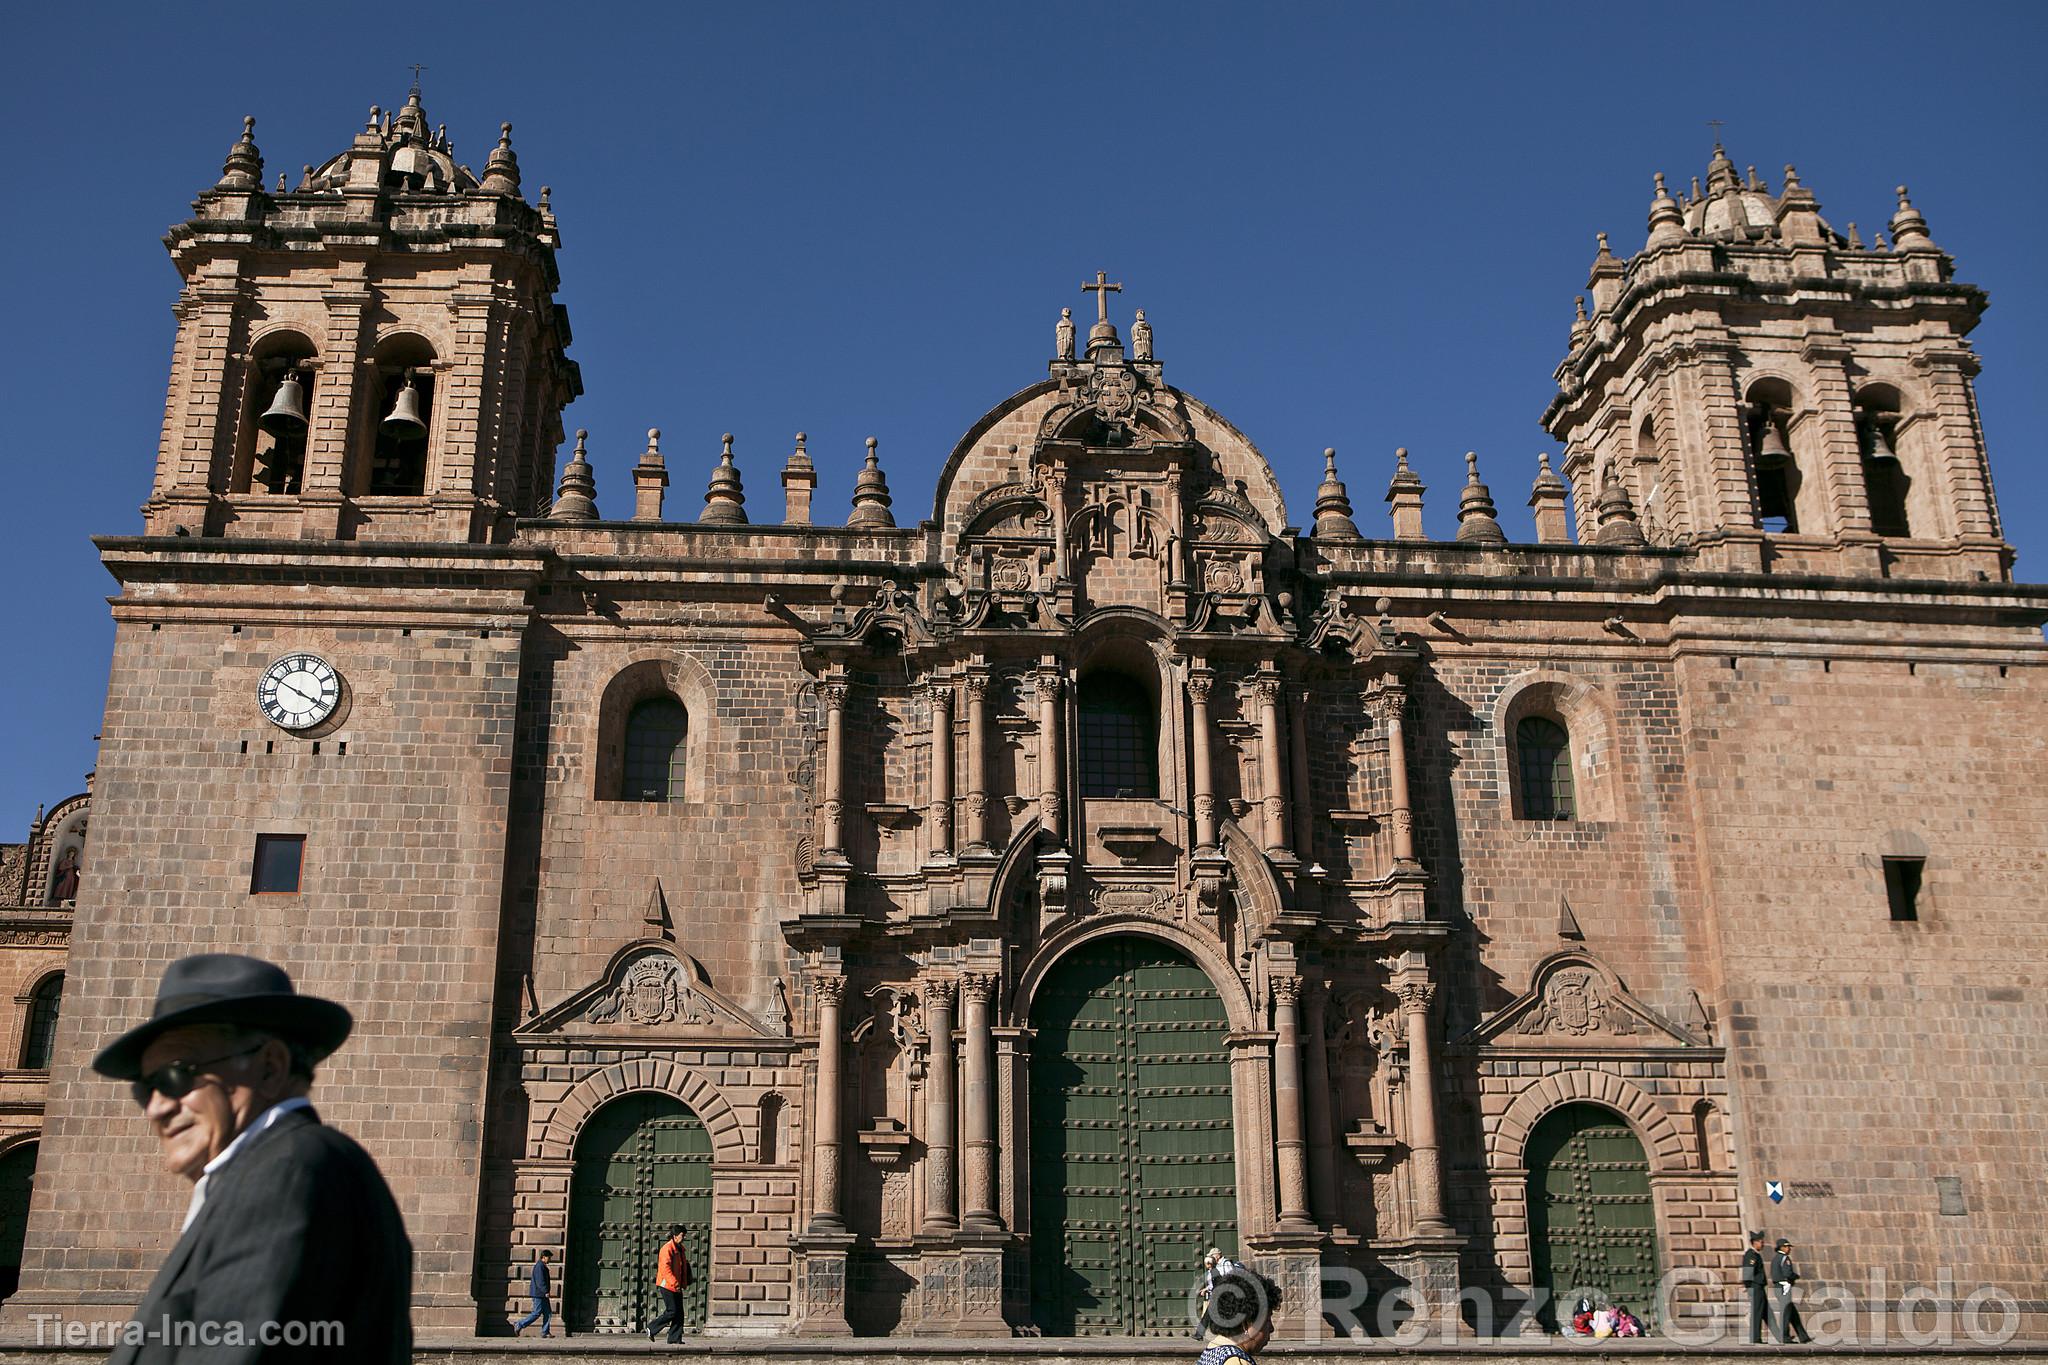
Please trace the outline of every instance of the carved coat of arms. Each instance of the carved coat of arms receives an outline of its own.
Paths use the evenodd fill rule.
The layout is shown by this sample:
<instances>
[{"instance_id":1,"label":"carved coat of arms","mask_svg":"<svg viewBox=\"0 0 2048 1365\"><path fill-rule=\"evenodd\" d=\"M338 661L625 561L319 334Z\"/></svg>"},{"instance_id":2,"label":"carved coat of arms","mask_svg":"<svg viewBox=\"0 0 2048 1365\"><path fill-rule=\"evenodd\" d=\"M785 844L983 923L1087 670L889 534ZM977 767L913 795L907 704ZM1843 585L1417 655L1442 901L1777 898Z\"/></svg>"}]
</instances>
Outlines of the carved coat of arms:
<instances>
[{"instance_id":1,"label":"carved coat of arms","mask_svg":"<svg viewBox=\"0 0 2048 1365\"><path fill-rule=\"evenodd\" d=\"M587 1018L594 1023L621 1023L642 1026L670 1023L701 1024L711 1022L712 1017L704 1003L684 980L680 965L673 957L650 955L633 962L616 987L591 1005Z\"/></svg>"}]
</instances>

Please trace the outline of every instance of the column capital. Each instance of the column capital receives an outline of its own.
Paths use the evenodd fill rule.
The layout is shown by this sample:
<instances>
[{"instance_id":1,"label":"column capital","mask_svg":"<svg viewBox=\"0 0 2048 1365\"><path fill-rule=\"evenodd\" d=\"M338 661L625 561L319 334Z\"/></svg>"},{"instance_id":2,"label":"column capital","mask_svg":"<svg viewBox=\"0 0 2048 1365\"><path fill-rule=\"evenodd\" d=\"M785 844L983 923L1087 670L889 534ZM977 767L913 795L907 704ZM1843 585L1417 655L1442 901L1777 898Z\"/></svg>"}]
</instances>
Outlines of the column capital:
<instances>
[{"instance_id":1,"label":"column capital","mask_svg":"<svg viewBox=\"0 0 2048 1365\"><path fill-rule=\"evenodd\" d=\"M951 1010L954 1006L958 993L959 983L952 977L932 977L926 979L923 984L928 1006L932 1008Z\"/></svg>"},{"instance_id":2,"label":"column capital","mask_svg":"<svg viewBox=\"0 0 2048 1365\"><path fill-rule=\"evenodd\" d=\"M813 976L812 984L820 1005L838 1007L842 1002L846 986L846 979L844 974L835 973L820 973Z\"/></svg>"},{"instance_id":3,"label":"column capital","mask_svg":"<svg viewBox=\"0 0 2048 1365\"><path fill-rule=\"evenodd\" d=\"M966 972L959 977L960 988L966 1001L978 1004L987 1004L994 998L998 980L996 973L978 972Z\"/></svg>"},{"instance_id":4,"label":"column capital","mask_svg":"<svg viewBox=\"0 0 2048 1365\"><path fill-rule=\"evenodd\" d=\"M1405 1014L1427 1014L1436 992L1436 984L1432 981L1411 979L1396 982L1391 986Z\"/></svg>"},{"instance_id":5,"label":"column capital","mask_svg":"<svg viewBox=\"0 0 2048 1365\"><path fill-rule=\"evenodd\" d=\"M931 703L935 706L949 711L952 707L954 692L954 684L952 678L941 675L936 675L927 680L926 687Z\"/></svg>"},{"instance_id":6,"label":"column capital","mask_svg":"<svg viewBox=\"0 0 2048 1365\"><path fill-rule=\"evenodd\" d=\"M1303 981L1299 976L1274 976L1270 982L1270 987L1275 1004L1292 1008L1299 1003Z\"/></svg>"},{"instance_id":7,"label":"column capital","mask_svg":"<svg viewBox=\"0 0 2048 1365\"><path fill-rule=\"evenodd\" d=\"M1215 682L1215 673L1204 664L1196 664L1191 669L1186 680L1186 687L1191 700L1198 704L1206 705L1210 699Z\"/></svg>"},{"instance_id":8,"label":"column capital","mask_svg":"<svg viewBox=\"0 0 2048 1365\"><path fill-rule=\"evenodd\" d=\"M1389 680L1384 682L1369 696L1368 705L1375 719L1385 723L1403 718L1408 697L1408 688L1404 682Z\"/></svg>"},{"instance_id":9,"label":"column capital","mask_svg":"<svg viewBox=\"0 0 2048 1365\"><path fill-rule=\"evenodd\" d=\"M1263 670L1251 678L1251 685L1254 696L1261 705L1277 705L1281 696L1282 678L1276 673Z\"/></svg>"},{"instance_id":10,"label":"column capital","mask_svg":"<svg viewBox=\"0 0 2048 1365\"><path fill-rule=\"evenodd\" d=\"M1062 676L1054 667L1042 666L1033 675L1034 688L1037 696L1041 702L1057 700L1061 693L1063 682Z\"/></svg>"},{"instance_id":11,"label":"column capital","mask_svg":"<svg viewBox=\"0 0 2048 1365\"><path fill-rule=\"evenodd\" d=\"M964 682L970 700L978 702L986 699L991 683L991 673L985 664L977 664L969 667L965 674Z\"/></svg>"}]
</instances>

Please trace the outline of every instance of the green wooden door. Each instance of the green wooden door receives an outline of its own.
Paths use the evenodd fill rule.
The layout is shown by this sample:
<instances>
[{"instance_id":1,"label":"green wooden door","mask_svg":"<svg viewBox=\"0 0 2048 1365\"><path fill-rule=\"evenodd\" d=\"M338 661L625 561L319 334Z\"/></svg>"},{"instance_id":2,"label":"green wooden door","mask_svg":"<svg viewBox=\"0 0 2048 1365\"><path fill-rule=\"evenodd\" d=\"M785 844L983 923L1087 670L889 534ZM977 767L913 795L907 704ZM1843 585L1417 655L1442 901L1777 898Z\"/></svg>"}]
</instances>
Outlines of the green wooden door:
<instances>
[{"instance_id":1,"label":"green wooden door","mask_svg":"<svg viewBox=\"0 0 2048 1365\"><path fill-rule=\"evenodd\" d=\"M1062 961L1041 987L1034 1006L1030 1082L1031 1198L1031 1301L1039 1328L1055 1335L1174 1335L1188 1332L1188 1293L1208 1245L1235 1248L1236 1212L1232 1109L1224 1008L1206 974L1180 953L1146 938L1118 937L1084 946Z\"/></svg>"},{"instance_id":2,"label":"green wooden door","mask_svg":"<svg viewBox=\"0 0 2048 1365\"><path fill-rule=\"evenodd\" d=\"M563 1316L569 1331L640 1331L663 1310L655 1286L660 1247L675 1224L683 1224L692 1282L685 1292L686 1328L701 1326L706 1311L711 1203L711 1143L702 1122L677 1099L649 1092L626 1095L602 1107L589 1121L577 1143L572 1188Z\"/></svg>"},{"instance_id":3,"label":"green wooden door","mask_svg":"<svg viewBox=\"0 0 2048 1365\"><path fill-rule=\"evenodd\" d=\"M1539 1121L1528 1142L1528 1214L1535 1286L1549 1290L1553 1307L1547 1322L1569 1317L1578 1296L1592 1297L1596 1303L1622 1304L1647 1322L1654 1316L1658 1270L1654 1209L1648 1179L1649 1165L1640 1142L1618 1113L1595 1104L1573 1104L1557 1109Z\"/></svg>"},{"instance_id":4,"label":"green wooden door","mask_svg":"<svg viewBox=\"0 0 2048 1365\"><path fill-rule=\"evenodd\" d=\"M15 1147L0 1158L0 1299L13 1294L18 1285L33 1178L39 1149L39 1143L29 1142Z\"/></svg>"}]
</instances>

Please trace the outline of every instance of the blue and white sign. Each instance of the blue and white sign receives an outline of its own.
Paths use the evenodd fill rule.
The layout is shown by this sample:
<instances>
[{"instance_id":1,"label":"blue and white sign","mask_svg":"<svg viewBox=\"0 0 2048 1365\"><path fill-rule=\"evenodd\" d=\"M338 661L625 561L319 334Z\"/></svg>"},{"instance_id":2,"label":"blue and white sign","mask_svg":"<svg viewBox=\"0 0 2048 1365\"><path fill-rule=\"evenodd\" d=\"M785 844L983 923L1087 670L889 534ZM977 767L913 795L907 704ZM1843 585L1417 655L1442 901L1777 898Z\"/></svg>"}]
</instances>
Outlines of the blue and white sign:
<instances>
[{"instance_id":1,"label":"blue and white sign","mask_svg":"<svg viewBox=\"0 0 2048 1365\"><path fill-rule=\"evenodd\" d=\"M1783 1182L1775 1181L1766 1181L1767 1197L1774 1203L1782 1203L1785 1197Z\"/></svg>"}]
</instances>

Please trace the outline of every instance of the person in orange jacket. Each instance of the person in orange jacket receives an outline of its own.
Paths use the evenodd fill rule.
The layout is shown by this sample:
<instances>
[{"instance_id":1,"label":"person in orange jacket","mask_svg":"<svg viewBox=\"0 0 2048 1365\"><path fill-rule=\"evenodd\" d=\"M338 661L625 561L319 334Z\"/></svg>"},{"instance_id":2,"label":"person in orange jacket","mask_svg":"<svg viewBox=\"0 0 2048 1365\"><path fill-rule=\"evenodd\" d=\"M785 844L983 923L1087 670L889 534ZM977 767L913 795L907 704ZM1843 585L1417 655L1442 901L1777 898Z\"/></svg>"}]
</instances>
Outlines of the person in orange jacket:
<instances>
[{"instance_id":1,"label":"person in orange jacket","mask_svg":"<svg viewBox=\"0 0 2048 1365\"><path fill-rule=\"evenodd\" d=\"M649 1325L649 1340L656 1339L664 1325L669 1329L668 1344L679 1344L684 1323L682 1292L692 1281L684 1245L685 1226L675 1225L670 1238L660 1248L656 1287L662 1297L665 1311Z\"/></svg>"}]
</instances>

